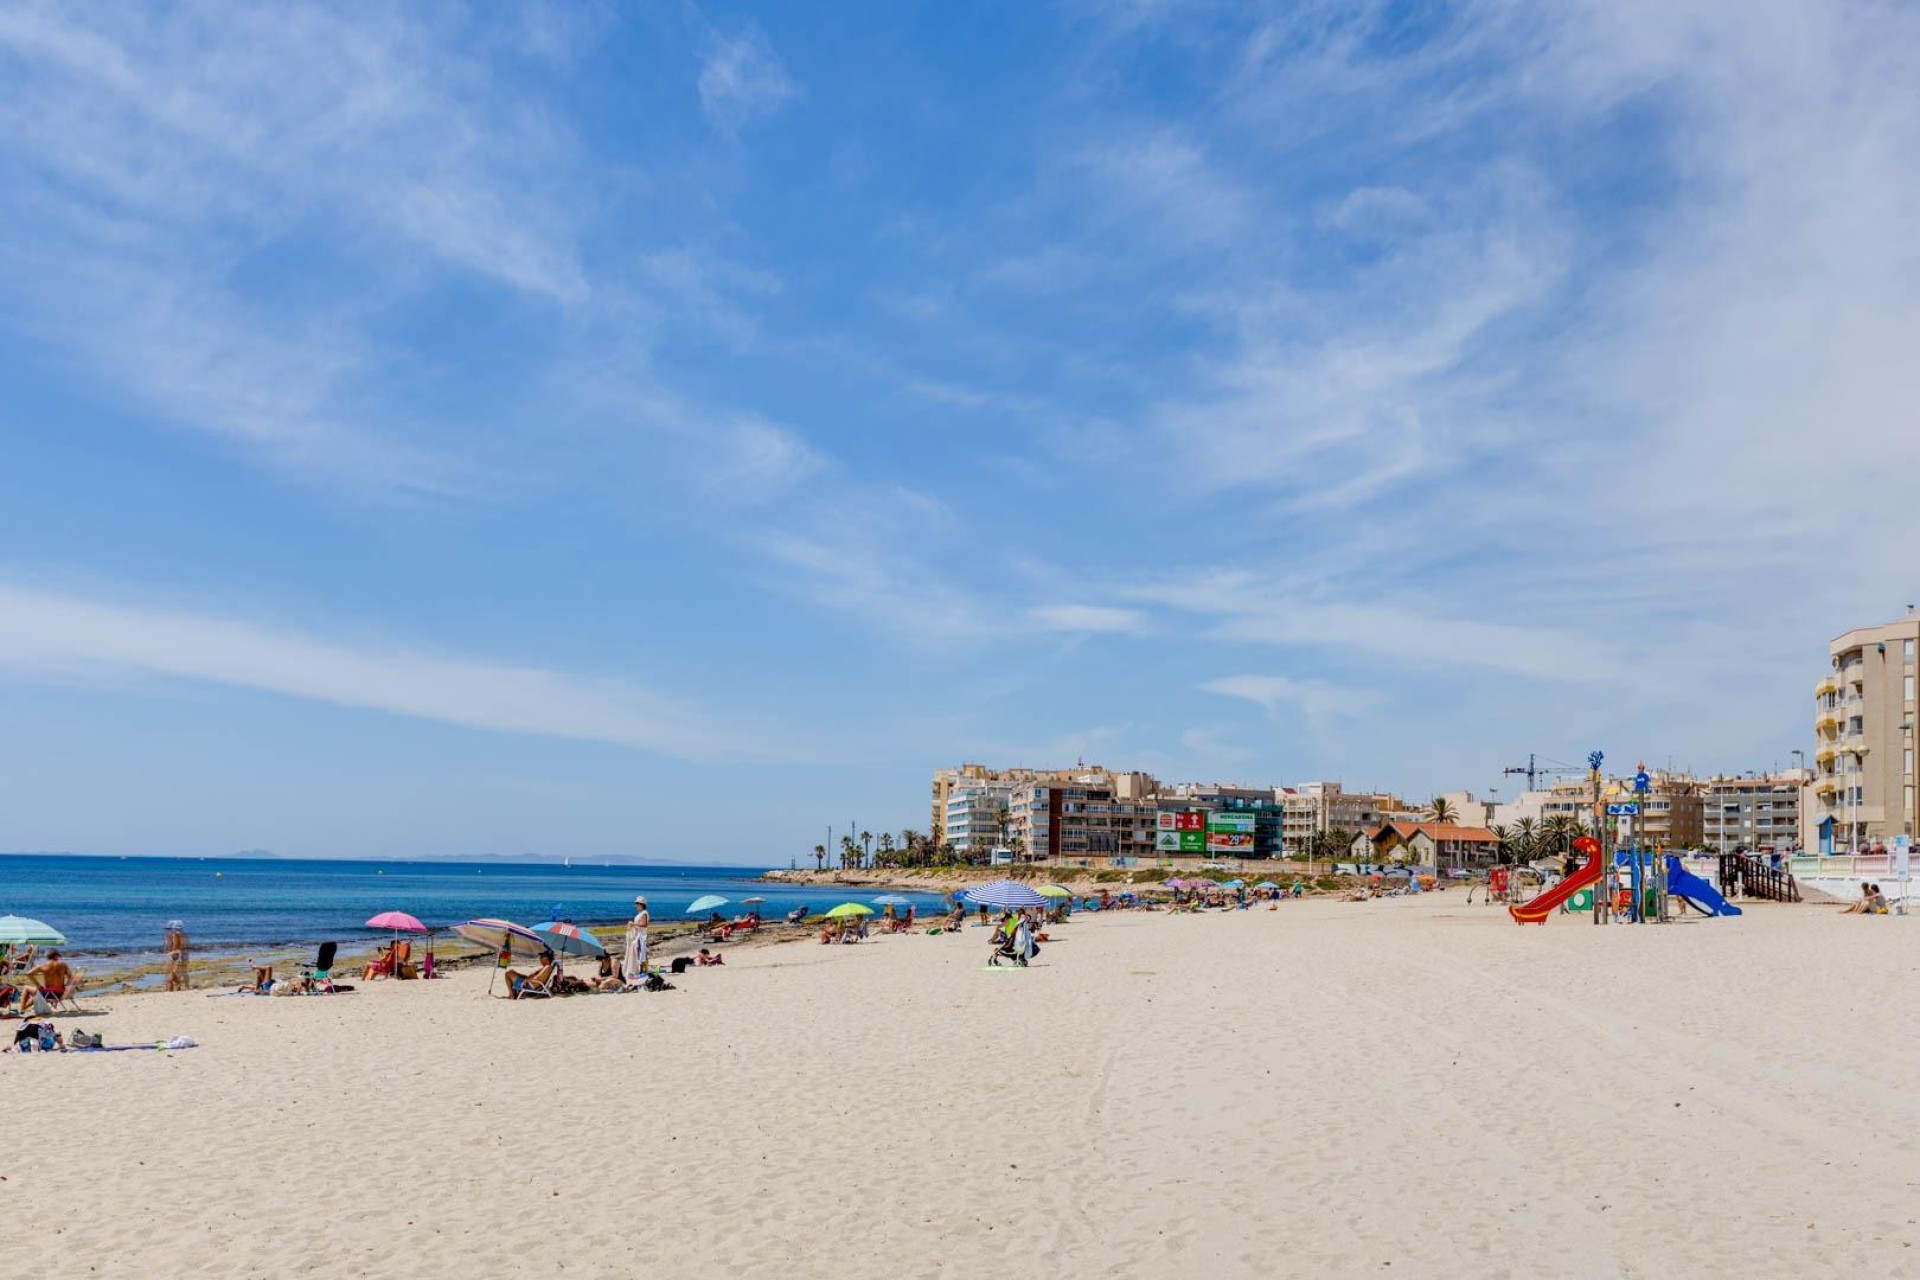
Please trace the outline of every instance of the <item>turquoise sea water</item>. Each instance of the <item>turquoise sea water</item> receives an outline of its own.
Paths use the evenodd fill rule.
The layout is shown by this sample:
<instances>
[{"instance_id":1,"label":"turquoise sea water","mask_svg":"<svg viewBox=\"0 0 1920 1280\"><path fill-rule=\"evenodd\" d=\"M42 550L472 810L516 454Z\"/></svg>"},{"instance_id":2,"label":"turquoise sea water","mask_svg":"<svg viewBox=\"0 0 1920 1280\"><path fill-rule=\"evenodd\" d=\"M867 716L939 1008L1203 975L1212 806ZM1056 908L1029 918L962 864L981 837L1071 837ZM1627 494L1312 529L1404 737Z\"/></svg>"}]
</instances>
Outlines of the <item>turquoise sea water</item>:
<instances>
[{"instance_id":1,"label":"turquoise sea water","mask_svg":"<svg viewBox=\"0 0 1920 1280\"><path fill-rule=\"evenodd\" d=\"M838 888L807 891L754 881L763 868L626 866L271 859L112 858L52 855L0 856L0 913L40 918L65 934L75 954L135 956L158 951L169 920L181 920L195 952L230 952L335 940L347 945L386 936L363 928L364 920L385 910L403 910L435 929L478 916L500 917L531 925L554 917L591 925L629 919L635 894L646 895L655 920L687 919L686 906L710 893L730 899L722 914L744 913L741 898L762 895L761 916L775 920L801 904L816 912L845 901L863 901L877 892ZM906 894L925 912L940 905L937 895Z\"/></svg>"}]
</instances>

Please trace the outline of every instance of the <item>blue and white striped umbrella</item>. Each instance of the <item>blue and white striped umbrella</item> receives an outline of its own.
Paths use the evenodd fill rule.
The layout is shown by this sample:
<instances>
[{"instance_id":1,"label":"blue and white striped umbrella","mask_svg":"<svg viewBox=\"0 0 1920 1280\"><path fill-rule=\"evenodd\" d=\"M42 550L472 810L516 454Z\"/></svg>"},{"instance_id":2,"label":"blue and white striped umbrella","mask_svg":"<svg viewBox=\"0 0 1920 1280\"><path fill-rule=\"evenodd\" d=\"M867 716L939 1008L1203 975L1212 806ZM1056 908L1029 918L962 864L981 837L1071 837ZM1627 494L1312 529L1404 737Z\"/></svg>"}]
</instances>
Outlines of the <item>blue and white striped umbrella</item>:
<instances>
[{"instance_id":1,"label":"blue and white striped umbrella","mask_svg":"<svg viewBox=\"0 0 1920 1280\"><path fill-rule=\"evenodd\" d=\"M1012 909L1047 906L1047 899L1032 888L1012 880L1001 880L970 887L964 891L964 895L971 903L992 908Z\"/></svg>"}]
</instances>

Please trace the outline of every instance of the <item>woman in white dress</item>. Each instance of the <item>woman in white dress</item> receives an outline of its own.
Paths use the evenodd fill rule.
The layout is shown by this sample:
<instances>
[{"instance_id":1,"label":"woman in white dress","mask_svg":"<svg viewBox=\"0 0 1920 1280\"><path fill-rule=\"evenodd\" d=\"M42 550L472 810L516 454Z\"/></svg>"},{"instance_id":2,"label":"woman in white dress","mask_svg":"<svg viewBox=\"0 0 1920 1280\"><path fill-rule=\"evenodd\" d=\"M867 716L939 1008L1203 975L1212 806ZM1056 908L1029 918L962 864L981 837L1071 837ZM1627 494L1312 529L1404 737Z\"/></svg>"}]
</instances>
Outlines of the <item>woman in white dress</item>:
<instances>
[{"instance_id":1,"label":"woman in white dress","mask_svg":"<svg viewBox=\"0 0 1920 1280\"><path fill-rule=\"evenodd\" d=\"M623 975L628 983L636 983L644 979L647 959L647 932L651 922L646 899L643 895L635 898L635 916L628 926L623 964Z\"/></svg>"}]
</instances>

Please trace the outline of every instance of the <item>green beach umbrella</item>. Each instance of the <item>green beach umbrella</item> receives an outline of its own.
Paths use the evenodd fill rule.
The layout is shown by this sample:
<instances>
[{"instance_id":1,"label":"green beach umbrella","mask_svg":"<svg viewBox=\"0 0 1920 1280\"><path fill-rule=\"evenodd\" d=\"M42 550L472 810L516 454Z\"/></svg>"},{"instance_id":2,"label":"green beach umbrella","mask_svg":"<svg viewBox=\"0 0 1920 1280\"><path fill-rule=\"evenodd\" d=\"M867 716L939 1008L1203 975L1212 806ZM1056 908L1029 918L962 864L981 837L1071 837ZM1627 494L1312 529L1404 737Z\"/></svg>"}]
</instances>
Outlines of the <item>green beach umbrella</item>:
<instances>
[{"instance_id":1,"label":"green beach umbrella","mask_svg":"<svg viewBox=\"0 0 1920 1280\"><path fill-rule=\"evenodd\" d=\"M1044 884L1037 887L1036 891L1044 897L1052 899L1072 897L1071 891L1057 884Z\"/></svg>"},{"instance_id":2,"label":"green beach umbrella","mask_svg":"<svg viewBox=\"0 0 1920 1280\"><path fill-rule=\"evenodd\" d=\"M41 921L15 915L0 916L0 944L23 945L64 945L67 941L66 937L51 926Z\"/></svg>"},{"instance_id":3,"label":"green beach umbrella","mask_svg":"<svg viewBox=\"0 0 1920 1280\"><path fill-rule=\"evenodd\" d=\"M864 905L850 902L839 905L825 913L825 919L842 919L873 914L872 909Z\"/></svg>"}]
</instances>

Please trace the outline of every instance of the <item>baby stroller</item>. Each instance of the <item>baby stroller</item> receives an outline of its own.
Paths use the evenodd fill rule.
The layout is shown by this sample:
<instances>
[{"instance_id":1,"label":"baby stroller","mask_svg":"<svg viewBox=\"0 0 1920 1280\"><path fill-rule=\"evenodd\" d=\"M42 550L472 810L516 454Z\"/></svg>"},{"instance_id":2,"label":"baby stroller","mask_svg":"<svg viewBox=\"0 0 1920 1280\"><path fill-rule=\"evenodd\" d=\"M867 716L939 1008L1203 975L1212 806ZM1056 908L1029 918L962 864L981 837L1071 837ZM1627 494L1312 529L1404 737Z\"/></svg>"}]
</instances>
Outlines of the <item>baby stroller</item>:
<instances>
[{"instance_id":1,"label":"baby stroller","mask_svg":"<svg viewBox=\"0 0 1920 1280\"><path fill-rule=\"evenodd\" d=\"M995 930L995 944L989 960L990 966L997 967L1003 959L1010 961L1019 967L1027 967L1031 958L1038 955L1039 948L1033 941L1031 931L1023 920L1011 933Z\"/></svg>"}]
</instances>

